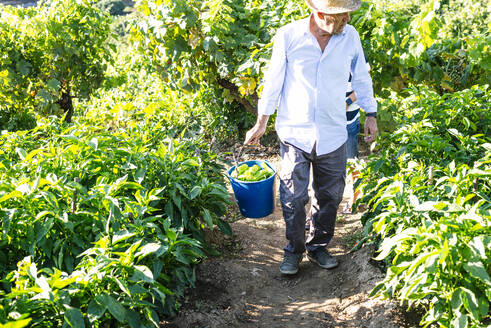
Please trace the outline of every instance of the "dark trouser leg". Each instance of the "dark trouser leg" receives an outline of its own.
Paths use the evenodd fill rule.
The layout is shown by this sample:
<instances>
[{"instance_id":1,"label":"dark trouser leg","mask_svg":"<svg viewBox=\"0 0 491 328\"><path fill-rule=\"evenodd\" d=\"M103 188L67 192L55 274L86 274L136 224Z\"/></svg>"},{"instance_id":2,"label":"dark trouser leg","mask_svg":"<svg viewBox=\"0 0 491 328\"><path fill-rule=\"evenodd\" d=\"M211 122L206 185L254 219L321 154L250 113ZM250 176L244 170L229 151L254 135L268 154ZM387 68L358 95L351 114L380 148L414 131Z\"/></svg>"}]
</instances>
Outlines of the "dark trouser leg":
<instances>
[{"instance_id":1,"label":"dark trouser leg","mask_svg":"<svg viewBox=\"0 0 491 328\"><path fill-rule=\"evenodd\" d=\"M313 228L311 228L306 243L306 247L309 252L328 245L334 234L334 230L337 212L338 207L342 199L345 185L346 169L346 144L330 153L320 156L314 154L312 163L313 169L313 182L314 196L312 199L311 211Z\"/></svg>"},{"instance_id":2,"label":"dark trouser leg","mask_svg":"<svg viewBox=\"0 0 491 328\"><path fill-rule=\"evenodd\" d=\"M280 142L280 153L282 160L281 164L280 183L280 196L286 228L286 237L289 242L287 246L284 248L285 252L300 254L305 252L305 218L306 220L305 206L308 201L308 189L310 169L310 161L309 154L289 144L285 144Z\"/></svg>"}]
</instances>

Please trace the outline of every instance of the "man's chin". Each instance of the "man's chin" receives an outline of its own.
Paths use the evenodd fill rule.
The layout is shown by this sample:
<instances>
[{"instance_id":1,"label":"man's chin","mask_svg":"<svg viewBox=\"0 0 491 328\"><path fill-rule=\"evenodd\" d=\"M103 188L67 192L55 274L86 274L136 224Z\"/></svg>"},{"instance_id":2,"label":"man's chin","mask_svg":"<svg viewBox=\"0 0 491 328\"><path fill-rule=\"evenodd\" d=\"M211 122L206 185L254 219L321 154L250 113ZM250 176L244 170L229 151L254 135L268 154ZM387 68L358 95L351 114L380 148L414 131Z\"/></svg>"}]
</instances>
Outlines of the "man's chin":
<instances>
[{"instance_id":1,"label":"man's chin","mask_svg":"<svg viewBox=\"0 0 491 328\"><path fill-rule=\"evenodd\" d=\"M346 25L342 26L342 27L335 30L334 29L334 33L332 34L336 35L341 34L343 32Z\"/></svg>"}]
</instances>

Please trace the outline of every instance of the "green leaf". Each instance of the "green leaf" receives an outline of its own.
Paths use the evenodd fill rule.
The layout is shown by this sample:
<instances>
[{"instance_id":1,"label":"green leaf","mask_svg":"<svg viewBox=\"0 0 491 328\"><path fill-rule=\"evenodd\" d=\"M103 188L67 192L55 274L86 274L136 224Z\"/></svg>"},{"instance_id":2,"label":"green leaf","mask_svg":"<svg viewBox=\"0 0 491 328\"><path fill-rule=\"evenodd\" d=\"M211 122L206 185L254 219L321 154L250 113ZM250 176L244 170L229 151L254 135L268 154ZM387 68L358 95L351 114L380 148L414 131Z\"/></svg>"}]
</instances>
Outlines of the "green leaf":
<instances>
[{"instance_id":1,"label":"green leaf","mask_svg":"<svg viewBox=\"0 0 491 328\"><path fill-rule=\"evenodd\" d=\"M401 242L406 240L412 238L413 235L417 234L417 233L416 229L412 228L408 228L399 234L394 236L390 238L385 239L380 247L380 253L375 259L376 261L380 261L386 258L392 250L393 247L402 244Z\"/></svg>"},{"instance_id":2,"label":"green leaf","mask_svg":"<svg viewBox=\"0 0 491 328\"><path fill-rule=\"evenodd\" d=\"M146 172L146 167L145 169L144 167L139 169L134 173L135 179L136 182L142 184L140 183L144 180Z\"/></svg>"},{"instance_id":3,"label":"green leaf","mask_svg":"<svg viewBox=\"0 0 491 328\"><path fill-rule=\"evenodd\" d=\"M453 312L457 312L459 310L463 303L462 298L462 290L459 288L458 288L454 290L454 291L451 298L450 304Z\"/></svg>"},{"instance_id":4,"label":"green leaf","mask_svg":"<svg viewBox=\"0 0 491 328\"><path fill-rule=\"evenodd\" d=\"M432 201L428 201L420 204L413 209L416 211L431 211L435 209L435 205L439 203Z\"/></svg>"},{"instance_id":5,"label":"green leaf","mask_svg":"<svg viewBox=\"0 0 491 328\"><path fill-rule=\"evenodd\" d=\"M482 262L480 261L476 261L478 262L469 262L464 264L464 269L473 277L480 280L486 284L486 285L491 286L491 281L489 276Z\"/></svg>"},{"instance_id":6,"label":"green leaf","mask_svg":"<svg viewBox=\"0 0 491 328\"><path fill-rule=\"evenodd\" d=\"M229 236L232 236L233 233L230 225L228 222L221 219L218 219L217 221L217 225L221 231L225 234Z\"/></svg>"},{"instance_id":7,"label":"green leaf","mask_svg":"<svg viewBox=\"0 0 491 328\"><path fill-rule=\"evenodd\" d=\"M95 137L93 138L89 141L88 145L95 150L99 149L98 148L98 139Z\"/></svg>"},{"instance_id":8,"label":"green leaf","mask_svg":"<svg viewBox=\"0 0 491 328\"><path fill-rule=\"evenodd\" d=\"M436 257L439 255L440 251L439 249L436 249L431 252L427 253L423 253L419 255L416 259L411 262L411 266L407 269L406 273L407 275L411 275L414 270L415 270L421 265L429 258L432 257Z\"/></svg>"},{"instance_id":9,"label":"green leaf","mask_svg":"<svg viewBox=\"0 0 491 328\"><path fill-rule=\"evenodd\" d=\"M64 317L65 321L70 327L81 328L85 328L85 324L84 319L82 313L79 308L75 308L69 307L65 312Z\"/></svg>"},{"instance_id":10,"label":"green leaf","mask_svg":"<svg viewBox=\"0 0 491 328\"><path fill-rule=\"evenodd\" d=\"M157 328L159 327L159 318L155 311L147 307L146 309L145 307L145 314L148 320Z\"/></svg>"},{"instance_id":11,"label":"green leaf","mask_svg":"<svg viewBox=\"0 0 491 328\"><path fill-rule=\"evenodd\" d=\"M480 258L484 259L486 258L486 254L485 247L483 241L483 237L481 236L475 236L468 245L470 246L474 253L480 257Z\"/></svg>"},{"instance_id":12,"label":"green leaf","mask_svg":"<svg viewBox=\"0 0 491 328\"><path fill-rule=\"evenodd\" d=\"M147 243L149 244L145 244L135 255L135 257L141 259L149 255L158 251L162 248L162 244L158 243Z\"/></svg>"},{"instance_id":13,"label":"green leaf","mask_svg":"<svg viewBox=\"0 0 491 328\"><path fill-rule=\"evenodd\" d=\"M210 213L207 209L203 209L203 218L205 222L211 230L213 227L213 220Z\"/></svg>"},{"instance_id":14,"label":"green leaf","mask_svg":"<svg viewBox=\"0 0 491 328\"><path fill-rule=\"evenodd\" d=\"M158 296L159 297L162 304L165 304L166 296L167 295L158 289L159 288L153 287L152 289Z\"/></svg>"},{"instance_id":15,"label":"green leaf","mask_svg":"<svg viewBox=\"0 0 491 328\"><path fill-rule=\"evenodd\" d=\"M64 139L69 140L76 144L79 142L79 138L77 136L73 135L60 135L59 137Z\"/></svg>"},{"instance_id":16,"label":"green leaf","mask_svg":"<svg viewBox=\"0 0 491 328\"><path fill-rule=\"evenodd\" d=\"M37 148L39 149L35 149L31 151L25 157L23 161L28 162L36 155L44 150L41 148Z\"/></svg>"},{"instance_id":17,"label":"green leaf","mask_svg":"<svg viewBox=\"0 0 491 328\"><path fill-rule=\"evenodd\" d=\"M451 322L450 326L453 328L466 328L468 325L468 319L467 315L461 314L459 311L457 314Z\"/></svg>"},{"instance_id":18,"label":"green leaf","mask_svg":"<svg viewBox=\"0 0 491 328\"><path fill-rule=\"evenodd\" d=\"M92 323L99 319L104 314L106 310L106 306L102 305L98 303L94 300L90 300L87 310L87 315L90 322Z\"/></svg>"},{"instance_id":19,"label":"green leaf","mask_svg":"<svg viewBox=\"0 0 491 328\"><path fill-rule=\"evenodd\" d=\"M175 231L171 229L167 229L166 231L166 235L169 239L169 240L173 242L174 241L176 240L177 236L177 235Z\"/></svg>"},{"instance_id":20,"label":"green leaf","mask_svg":"<svg viewBox=\"0 0 491 328\"><path fill-rule=\"evenodd\" d=\"M194 186L189 193L189 199L191 199L191 200L195 198L201 194L202 188L199 186Z\"/></svg>"},{"instance_id":21,"label":"green leaf","mask_svg":"<svg viewBox=\"0 0 491 328\"><path fill-rule=\"evenodd\" d=\"M183 165L188 165L196 167L200 166L200 165L196 160L192 159L189 159L185 161L180 165L185 166Z\"/></svg>"},{"instance_id":22,"label":"green leaf","mask_svg":"<svg viewBox=\"0 0 491 328\"><path fill-rule=\"evenodd\" d=\"M50 104L53 100L53 96L45 89L42 89L38 91L35 98L44 105L46 106Z\"/></svg>"},{"instance_id":23,"label":"green leaf","mask_svg":"<svg viewBox=\"0 0 491 328\"><path fill-rule=\"evenodd\" d=\"M53 289L62 289L74 282L78 279L78 276L73 276L73 277L62 279L59 278L54 281L55 282L51 281L51 285Z\"/></svg>"},{"instance_id":24,"label":"green leaf","mask_svg":"<svg viewBox=\"0 0 491 328\"><path fill-rule=\"evenodd\" d=\"M132 237L136 235L136 233L127 231L128 230L120 230L113 235L112 242L113 245Z\"/></svg>"},{"instance_id":25,"label":"green leaf","mask_svg":"<svg viewBox=\"0 0 491 328\"><path fill-rule=\"evenodd\" d=\"M20 148L16 148L16 152L20 158L22 160L23 160L27 157L27 153L24 149Z\"/></svg>"},{"instance_id":26,"label":"green leaf","mask_svg":"<svg viewBox=\"0 0 491 328\"><path fill-rule=\"evenodd\" d=\"M381 295L386 288L385 283L383 282L381 282L373 288L369 295L371 297L373 297Z\"/></svg>"},{"instance_id":27,"label":"green leaf","mask_svg":"<svg viewBox=\"0 0 491 328\"><path fill-rule=\"evenodd\" d=\"M116 282L116 283L120 289L130 297L131 297L131 292L130 292L126 283L117 277L112 277L113 281Z\"/></svg>"},{"instance_id":28,"label":"green leaf","mask_svg":"<svg viewBox=\"0 0 491 328\"><path fill-rule=\"evenodd\" d=\"M180 261L180 262L185 264L188 265L190 264L190 260L186 257L184 252L180 249L182 248L178 248L173 254L174 254L176 260ZM178 270L176 273L179 278L180 274L183 275L181 274L183 273ZM184 280L181 281L185 282Z\"/></svg>"},{"instance_id":29,"label":"green leaf","mask_svg":"<svg viewBox=\"0 0 491 328\"><path fill-rule=\"evenodd\" d=\"M481 316L484 317L488 314L490 306L490 303L488 299L484 296L478 298L479 307L479 311Z\"/></svg>"},{"instance_id":30,"label":"green leaf","mask_svg":"<svg viewBox=\"0 0 491 328\"><path fill-rule=\"evenodd\" d=\"M178 209L181 209L181 197L177 195L174 193L172 196L172 200L173 200Z\"/></svg>"},{"instance_id":31,"label":"green leaf","mask_svg":"<svg viewBox=\"0 0 491 328\"><path fill-rule=\"evenodd\" d=\"M101 295L104 302L105 305L106 303L107 308L114 318L118 320L118 321L122 323L125 321L126 313L126 309L115 299L111 296L107 294L102 294L104 295Z\"/></svg>"},{"instance_id":32,"label":"green leaf","mask_svg":"<svg viewBox=\"0 0 491 328\"><path fill-rule=\"evenodd\" d=\"M146 327L141 323L139 315L137 312L130 310L128 310L127 313L127 321L130 327L131 328L137 328Z\"/></svg>"},{"instance_id":33,"label":"green leaf","mask_svg":"<svg viewBox=\"0 0 491 328\"><path fill-rule=\"evenodd\" d=\"M474 293L470 290L466 288L462 287L461 288L463 292L463 300L464 306L466 309L471 315L474 320L479 320L479 311L478 313L479 308L477 299Z\"/></svg>"},{"instance_id":34,"label":"green leaf","mask_svg":"<svg viewBox=\"0 0 491 328\"><path fill-rule=\"evenodd\" d=\"M12 198L23 198L23 194L20 192L16 190L13 191L5 195L0 198L0 203L1 203Z\"/></svg>"},{"instance_id":35,"label":"green leaf","mask_svg":"<svg viewBox=\"0 0 491 328\"><path fill-rule=\"evenodd\" d=\"M47 85L49 88L56 92L58 92L60 88L61 84L57 79L50 79L49 81L48 79Z\"/></svg>"},{"instance_id":36,"label":"green leaf","mask_svg":"<svg viewBox=\"0 0 491 328\"><path fill-rule=\"evenodd\" d=\"M28 319L23 319L5 323L7 324L0 324L0 328L20 328L27 327L32 319L30 318L26 318Z\"/></svg>"},{"instance_id":37,"label":"green leaf","mask_svg":"<svg viewBox=\"0 0 491 328\"><path fill-rule=\"evenodd\" d=\"M165 212L170 219L173 220L174 218L174 207L172 203L173 202L167 202L164 208Z\"/></svg>"},{"instance_id":38,"label":"green leaf","mask_svg":"<svg viewBox=\"0 0 491 328\"><path fill-rule=\"evenodd\" d=\"M140 294L147 294L148 292L148 290L137 284L133 284L128 287L128 289L131 295L134 296Z\"/></svg>"},{"instance_id":39,"label":"green leaf","mask_svg":"<svg viewBox=\"0 0 491 328\"><path fill-rule=\"evenodd\" d=\"M21 60L16 63L16 69L23 75L28 75L32 67L32 65L28 62L24 60Z\"/></svg>"},{"instance_id":40,"label":"green leaf","mask_svg":"<svg viewBox=\"0 0 491 328\"><path fill-rule=\"evenodd\" d=\"M58 209L59 207L57 198L55 197L53 193L46 191L44 191L40 193L46 201L55 209Z\"/></svg>"},{"instance_id":41,"label":"green leaf","mask_svg":"<svg viewBox=\"0 0 491 328\"><path fill-rule=\"evenodd\" d=\"M153 283L154 279L152 271L146 266L142 265L138 265L134 266L135 270L133 275L130 279L130 280L138 282L139 281L144 281L149 283Z\"/></svg>"}]
</instances>

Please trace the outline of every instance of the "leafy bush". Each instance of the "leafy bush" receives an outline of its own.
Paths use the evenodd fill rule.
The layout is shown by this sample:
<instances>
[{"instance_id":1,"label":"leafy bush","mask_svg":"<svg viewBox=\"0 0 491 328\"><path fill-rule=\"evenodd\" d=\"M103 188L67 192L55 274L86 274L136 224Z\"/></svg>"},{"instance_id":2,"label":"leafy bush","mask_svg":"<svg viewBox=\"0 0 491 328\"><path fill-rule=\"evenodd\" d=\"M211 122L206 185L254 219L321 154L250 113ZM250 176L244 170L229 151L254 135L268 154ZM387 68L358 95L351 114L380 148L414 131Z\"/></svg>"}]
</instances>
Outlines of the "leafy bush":
<instances>
[{"instance_id":1,"label":"leafy bush","mask_svg":"<svg viewBox=\"0 0 491 328\"><path fill-rule=\"evenodd\" d=\"M370 3L364 3L362 9L352 14L352 24L358 29L370 65L376 93L385 97L389 97L389 90L383 90L388 87L398 92L413 84L428 84L441 93L462 90L476 84L490 84L489 70L491 66L491 50L484 45L489 44L490 17L486 9L486 1L453 0L441 2L437 0L427 1L418 0L400 1L377 0Z\"/></svg>"},{"instance_id":2,"label":"leafy bush","mask_svg":"<svg viewBox=\"0 0 491 328\"><path fill-rule=\"evenodd\" d=\"M99 0L99 1L95 3L95 6L99 8L104 12L108 11L111 16L120 16L128 14L125 12L126 6L127 8L125 1L119 0Z\"/></svg>"},{"instance_id":3,"label":"leafy bush","mask_svg":"<svg viewBox=\"0 0 491 328\"><path fill-rule=\"evenodd\" d=\"M172 314L178 306L177 300L184 287L194 282L193 265L202 258L207 247L204 243L203 229L218 225L225 233L231 233L229 225L219 217L225 215L228 193L224 186L222 167L216 163L216 155L209 151L208 145L198 140L169 138L162 127L163 121L153 120L155 112L148 112L141 121L133 121L129 127L108 129L104 117L91 121L82 119L69 128L51 120L30 131L4 134L0 138L0 215L5 223L0 238L0 250L2 257L0 268L4 283L3 316L0 312L0 323L15 319L15 313L25 314L33 322L49 326L47 318L56 326L76 320L81 324L123 324L138 327L137 322L155 326L156 315Z\"/></svg>"},{"instance_id":4,"label":"leafy bush","mask_svg":"<svg viewBox=\"0 0 491 328\"><path fill-rule=\"evenodd\" d=\"M305 6L302 1L291 1L287 2L274 0L252 1L229 0L223 1L206 1L202 0L167 2L143 0L138 3L138 8L146 17L133 30L133 39L139 42L141 47L165 80L171 87L193 90L205 87L220 90L220 98L236 102L254 114L256 105L258 86L266 63L269 59L271 48L271 39L277 28L294 19L306 15Z\"/></svg>"},{"instance_id":5,"label":"leafy bush","mask_svg":"<svg viewBox=\"0 0 491 328\"><path fill-rule=\"evenodd\" d=\"M3 110L0 109L0 131L4 130L13 131L23 130L35 128L36 124L36 119L33 114L25 111L16 111L11 109L7 109Z\"/></svg>"},{"instance_id":6,"label":"leafy bush","mask_svg":"<svg viewBox=\"0 0 491 328\"><path fill-rule=\"evenodd\" d=\"M0 106L8 111L24 111L31 108L43 114L61 114L67 112L66 121L70 121L73 110L72 97L87 97L92 91L100 86L103 80L106 63L111 61L107 39L110 33L109 28L110 19L87 1L55 0L57 1L42 2L36 7L22 8L0 6Z\"/></svg>"},{"instance_id":7,"label":"leafy bush","mask_svg":"<svg viewBox=\"0 0 491 328\"><path fill-rule=\"evenodd\" d=\"M367 235L378 236L381 243L377 260L385 260L387 267L387 277L374 289L373 294L396 298L426 307L427 311L422 321L424 327L436 322L443 327L483 327L490 316L489 308L491 284L489 274L491 267L488 259L491 254L491 204L490 163L491 140L489 130L491 119L489 108L490 97L487 86L477 87L441 97L436 93L426 88L414 89L410 98L399 100L402 107L399 114L394 118L398 125L393 134L387 136L379 143L380 151L364 168L360 168L361 176L358 187L364 194L360 201L369 203L370 209L362 218Z\"/></svg>"}]
</instances>

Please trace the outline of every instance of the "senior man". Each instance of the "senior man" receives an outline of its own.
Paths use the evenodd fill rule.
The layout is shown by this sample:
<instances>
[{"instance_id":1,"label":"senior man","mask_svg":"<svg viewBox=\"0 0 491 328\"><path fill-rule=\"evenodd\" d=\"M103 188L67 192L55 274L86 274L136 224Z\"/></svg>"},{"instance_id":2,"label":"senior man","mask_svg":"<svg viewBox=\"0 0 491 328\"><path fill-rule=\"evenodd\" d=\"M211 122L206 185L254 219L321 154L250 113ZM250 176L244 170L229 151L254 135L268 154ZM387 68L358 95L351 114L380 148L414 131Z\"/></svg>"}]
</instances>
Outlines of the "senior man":
<instances>
[{"instance_id":1,"label":"senior man","mask_svg":"<svg viewBox=\"0 0 491 328\"><path fill-rule=\"evenodd\" d=\"M352 87L357 96L357 103L368 113L365 125L365 141L370 142L375 139L377 132L376 114L377 106L373 94L372 83L358 33L353 27L347 24L350 20L349 13L360 8L361 0L306 0L312 12L309 17L289 24L280 28L275 36L270 66L266 75L264 87L258 106L258 117L255 126L247 132L244 144L257 144L264 133L270 115L278 108L275 127L280 141L281 168L280 179L280 196L286 228L286 236L288 243L284 249L284 257L280 267L281 274L296 274L306 249L308 259L323 268L329 269L338 266L338 261L325 249L333 237L337 210L343 196L346 172L346 142L347 138L345 93L348 87L348 78L352 74ZM306 205L309 199L308 190L311 166L313 171L312 226L306 240L305 235Z\"/></svg>"}]
</instances>

